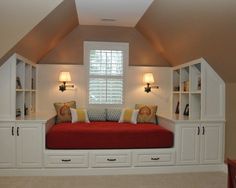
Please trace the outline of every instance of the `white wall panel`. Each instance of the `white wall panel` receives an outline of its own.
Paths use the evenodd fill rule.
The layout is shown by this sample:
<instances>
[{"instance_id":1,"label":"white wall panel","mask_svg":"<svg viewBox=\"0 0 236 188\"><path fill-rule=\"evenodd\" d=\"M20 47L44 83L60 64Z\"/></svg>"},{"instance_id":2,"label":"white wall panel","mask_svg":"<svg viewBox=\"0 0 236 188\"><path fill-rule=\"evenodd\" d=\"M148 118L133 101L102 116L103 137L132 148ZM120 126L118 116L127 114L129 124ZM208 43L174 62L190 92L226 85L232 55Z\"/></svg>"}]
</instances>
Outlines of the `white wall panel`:
<instances>
[{"instance_id":1,"label":"white wall panel","mask_svg":"<svg viewBox=\"0 0 236 188\"><path fill-rule=\"evenodd\" d=\"M37 107L38 112L54 113L53 102L64 102L72 100L76 100L78 106L83 107L87 107L87 79L86 81L87 74L85 66L81 65L38 65L38 88ZM133 107L137 103L154 104L158 104L158 114L169 115L170 113L171 99L170 101L171 81L171 72L170 68L166 67L143 67L129 66L126 70L126 74L124 80L125 85L124 92L125 90L124 99L124 107ZM58 87L60 83L58 79L60 71L68 71L71 73L72 81L77 87L73 90L69 89L63 92L59 91ZM145 85L142 81L142 75L146 72L152 72L154 76L155 82L159 85L160 89L154 89L149 93L144 92L144 87Z\"/></svg>"}]
</instances>

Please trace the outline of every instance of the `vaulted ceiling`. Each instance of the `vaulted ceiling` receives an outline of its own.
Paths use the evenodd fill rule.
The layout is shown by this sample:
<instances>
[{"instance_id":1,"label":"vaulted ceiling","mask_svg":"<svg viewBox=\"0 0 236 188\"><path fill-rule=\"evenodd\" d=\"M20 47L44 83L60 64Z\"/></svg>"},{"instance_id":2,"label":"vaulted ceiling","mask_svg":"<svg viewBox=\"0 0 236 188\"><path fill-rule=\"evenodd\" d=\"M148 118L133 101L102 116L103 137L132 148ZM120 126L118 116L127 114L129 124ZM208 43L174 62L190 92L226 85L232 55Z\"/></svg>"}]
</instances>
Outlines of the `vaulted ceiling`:
<instances>
[{"instance_id":1,"label":"vaulted ceiling","mask_svg":"<svg viewBox=\"0 0 236 188\"><path fill-rule=\"evenodd\" d=\"M166 62L166 66L170 65L172 66L184 63L193 59L202 57L206 59L211 66L215 69L226 82L236 82L236 75L234 72L236 67L235 63L236 55L235 51L236 37L236 0L167 0L154 0L143 16L135 27L133 33L140 32L144 37L153 47L156 51L158 56ZM74 0L65 0L58 6L61 0L49 1L43 1L49 3L47 9L37 5L29 7L30 12L23 12L29 16L34 15L37 11L39 16L32 21L25 28L20 24L16 24L13 30L12 17L17 17L17 14L4 19L0 16L1 29L0 30L0 39L1 47L4 42L3 48L0 48L1 64L12 52L17 52L25 56L34 61L39 62L46 59L51 52L63 43L63 39L75 29L79 24L78 17ZM5 5L8 7L10 1L4 0L0 2L0 14ZM43 20L39 24L32 28L39 19ZM19 35L14 34L18 29L22 29ZM30 1L31 5L40 1L34 0ZM19 20L19 23L25 23L22 21L28 20L25 16L23 20ZM54 7L55 8L50 14L46 14ZM8 28L9 32L3 31L3 28ZM44 14L38 12L38 7ZM159 61L157 60L156 65L159 66ZM11 13L5 11L7 15Z\"/></svg>"}]
</instances>

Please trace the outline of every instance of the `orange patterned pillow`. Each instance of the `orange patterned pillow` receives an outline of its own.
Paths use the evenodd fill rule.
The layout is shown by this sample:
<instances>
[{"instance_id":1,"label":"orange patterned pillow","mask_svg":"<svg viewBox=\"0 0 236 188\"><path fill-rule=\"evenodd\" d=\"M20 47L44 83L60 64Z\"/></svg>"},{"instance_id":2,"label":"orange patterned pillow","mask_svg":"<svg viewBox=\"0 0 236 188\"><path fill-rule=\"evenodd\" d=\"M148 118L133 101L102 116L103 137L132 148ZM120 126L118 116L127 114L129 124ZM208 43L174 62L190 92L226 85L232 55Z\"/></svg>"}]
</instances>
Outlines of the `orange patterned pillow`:
<instances>
[{"instance_id":1,"label":"orange patterned pillow","mask_svg":"<svg viewBox=\"0 0 236 188\"><path fill-rule=\"evenodd\" d=\"M157 105L148 105L140 104L136 104L135 107L137 109L139 109L139 112L137 120L138 123L155 123L155 124L157 123L156 120Z\"/></svg>"},{"instance_id":2,"label":"orange patterned pillow","mask_svg":"<svg viewBox=\"0 0 236 188\"><path fill-rule=\"evenodd\" d=\"M69 101L71 102L59 103L54 103L54 106L57 114L56 123L71 122L72 118L71 115L70 108L76 108L76 102L74 101Z\"/></svg>"}]
</instances>

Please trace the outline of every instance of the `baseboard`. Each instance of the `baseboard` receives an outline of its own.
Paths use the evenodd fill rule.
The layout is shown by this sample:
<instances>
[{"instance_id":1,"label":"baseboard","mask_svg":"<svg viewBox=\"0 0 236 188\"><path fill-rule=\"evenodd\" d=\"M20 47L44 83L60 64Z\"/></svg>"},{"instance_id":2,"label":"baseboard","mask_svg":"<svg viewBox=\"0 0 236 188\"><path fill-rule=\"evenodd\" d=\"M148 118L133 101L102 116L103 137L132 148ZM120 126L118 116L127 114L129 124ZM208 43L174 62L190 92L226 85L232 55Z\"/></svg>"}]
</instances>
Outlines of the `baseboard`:
<instances>
[{"instance_id":1,"label":"baseboard","mask_svg":"<svg viewBox=\"0 0 236 188\"><path fill-rule=\"evenodd\" d=\"M141 167L119 168L53 168L31 169L0 169L0 176L71 176L104 175L125 175L152 174L183 173L206 172L222 172L227 173L227 167L224 163L219 165L202 165L180 166L170 166L148 167Z\"/></svg>"}]
</instances>

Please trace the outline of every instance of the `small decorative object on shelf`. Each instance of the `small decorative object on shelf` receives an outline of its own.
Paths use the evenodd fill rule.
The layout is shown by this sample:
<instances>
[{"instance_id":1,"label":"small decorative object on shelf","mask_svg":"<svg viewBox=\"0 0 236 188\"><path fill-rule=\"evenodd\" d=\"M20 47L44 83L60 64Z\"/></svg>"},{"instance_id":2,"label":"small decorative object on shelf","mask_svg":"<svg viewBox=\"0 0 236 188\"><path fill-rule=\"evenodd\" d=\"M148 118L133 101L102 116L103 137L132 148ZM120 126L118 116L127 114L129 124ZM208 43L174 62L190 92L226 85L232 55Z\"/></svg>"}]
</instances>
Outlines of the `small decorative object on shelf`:
<instances>
[{"instance_id":1,"label":"small decorative object on shelf","mask_svg":"<svg viewBox=\"0 0 236 188\"><path fill-rule=\"evenodd\" d=\"M175 114L179 114L179 102L178 100L176 107Z\"/></svg>"},{"instance_id":2,"label":"small decorative object on shelf","mask_svg":"<svg viewBox=\"0 0 236 188\"><path fill-rule=\"evenodd\" d=\"M16 117L21 116L21 112L20 108L17 108L16 111Z\"/></svg>"},{"instance_id":3,"label":"small decorative object on shelf","mask_svg":"<svg viewBox=\"0 0 236 188\"><path fill-rule=\"evenodd\" d=\"M180 87L179 86L175 86L173 89L173 91L180 91Z\"/></svg>"},{"instance_id":4,"label":"small decorative object on shelf","mask_svg":"<svg viewBox=\"0 0 236 188\"><path fill-rule=\"evenodd\" d=\"M184 92L189 91L189 81L184 81L183 84L183 91L186 91Z\"/></svg>"},{"instance_id":5,"label":"small decorative object on shelf","mask_svg":"<svg viewBox=\"0 0 236 188\"><path fill-rule=\"evenodd\" d=\"M198 80L198 88L197 86L198 90L201 90L201 77L199 77Z\"/></svg>"},{"instance_id":6,"label":"small decorative object on shelf","mask_svg":"<svg viewBox=\"0 0 236 188\"><path fill-rule=\"evenodd\" d=\"M183 115L185 116L189 116L189 104L186 104L185 109Z\"/></svg>"},{"instance_id":7,"label":"small decorative object on shelf","mask_svg":"<svg viewBox=\"0 0 236 188\"><path fill-rule=\"evenodd\" d=\"M22 87L21 82L19 77L16 77L16 89L22 89Z\"/></svg>"},{"instance_id":8,"label":"small decorative object on shelf","mask_svg":"<svg viewBox=\"0 0 236 188\"><path fill-rule=\"evenodd\" d=\"M28 115L28 106L27 108L25 104L24 107L24 114L25 116Z\"/></svg>"},{"instance_id":9,"label":"small decorative object on shelf","mask_svg":"<svg viewBox=\"0 0 236 188\"><path fill-rule=\"evenodd\" d=\"M32 77L31 82L31 88L33 91L34 87L34 79Z\"/></svg>"}]
</instances>

